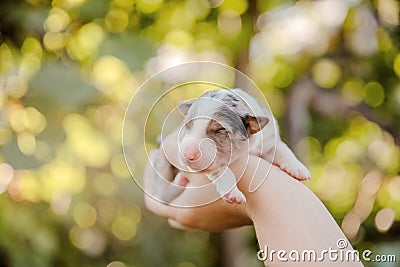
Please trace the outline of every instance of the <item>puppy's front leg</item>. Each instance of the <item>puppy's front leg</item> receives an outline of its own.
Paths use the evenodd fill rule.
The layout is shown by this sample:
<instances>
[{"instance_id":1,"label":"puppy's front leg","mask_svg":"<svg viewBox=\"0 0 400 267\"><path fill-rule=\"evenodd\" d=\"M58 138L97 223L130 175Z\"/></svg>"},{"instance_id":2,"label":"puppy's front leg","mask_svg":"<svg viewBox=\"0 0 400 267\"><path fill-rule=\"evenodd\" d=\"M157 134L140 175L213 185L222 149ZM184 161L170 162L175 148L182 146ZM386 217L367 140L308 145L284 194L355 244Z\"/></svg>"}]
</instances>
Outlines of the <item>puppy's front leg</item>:
<instances>
[{"instance_id":1,"label":"puppy's front leg","mask_svg":"<svg viewBox=\"0 0 400 267\"><path fill-rule=\"evenodd\" d=\"M273 162L276 165L293 177L298 180L306 180L311 178L310 172L296 157L287 145L281 141L279 141L276 148L276 153Z\"/></svg>"},{"instance_id":2,"label":"puppy's front leg","mask_svg":"<svg viewBox=\"0 0 400 267\"><path fill-rule=\"evenodd\" d=\"M179 173L177 169L172 166L161 152L157 148L150 151L149 159L152 165L152 178L156 187L156 197L163 202L169 203L177 197L183 192L186 185L188 181Z\"/></svg>"},{"instance_id":3,"label":"puppy's front leg","mask_svg":"<svg viewBox=\"0 0 400 267\"><path fill-rule=\"evenodd\" d=\"M241 204L246 202L246 198L242 192L237 188L235 175L233 173L229 168L223 170L216 173L210 174L207 175L208 179L212 181L215 185L218 193L226 202L230 203L234 203Z\"/></svg>"}]
</instances>

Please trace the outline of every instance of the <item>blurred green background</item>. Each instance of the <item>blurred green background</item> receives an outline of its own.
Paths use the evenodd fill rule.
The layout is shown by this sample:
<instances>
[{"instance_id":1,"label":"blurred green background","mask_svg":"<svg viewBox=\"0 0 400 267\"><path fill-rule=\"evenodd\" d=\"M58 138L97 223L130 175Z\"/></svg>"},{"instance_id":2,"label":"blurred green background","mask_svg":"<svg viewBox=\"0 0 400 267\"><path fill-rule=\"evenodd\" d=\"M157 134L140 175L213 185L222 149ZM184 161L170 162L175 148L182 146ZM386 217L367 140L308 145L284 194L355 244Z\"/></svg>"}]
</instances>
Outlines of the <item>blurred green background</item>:
<instances>
[{"instance_id":1,"label":"blurred green background","mask_svg":"<svg viewBox=\"0 0 400 267\"><path fill-rule=\"evenodd\" d=\"M251 77L263 91L281 127L282 136L311 170L313 179L306 184L319 196L357 249L370 249L375 253L397 255L397 263L366 263L366 266L400 266L400 51L399 2L395 0L326 0L322 1L234 0L52 0L2 0L0 4L0 266L95 266L124 267L171 266L175 267L262 266L256 259L257 243L251 228L220 234L210 234L196 231L184 232L171 229L165 221L146 211L143 206L143 193L131 179L122 154L122 125L125 110L131 97L143 81L151 75L167 67L192 60L208 60L224 63L237 68ZM241 240L236 247L228 246L234 240Z\"/></svg>"}]
</instances>

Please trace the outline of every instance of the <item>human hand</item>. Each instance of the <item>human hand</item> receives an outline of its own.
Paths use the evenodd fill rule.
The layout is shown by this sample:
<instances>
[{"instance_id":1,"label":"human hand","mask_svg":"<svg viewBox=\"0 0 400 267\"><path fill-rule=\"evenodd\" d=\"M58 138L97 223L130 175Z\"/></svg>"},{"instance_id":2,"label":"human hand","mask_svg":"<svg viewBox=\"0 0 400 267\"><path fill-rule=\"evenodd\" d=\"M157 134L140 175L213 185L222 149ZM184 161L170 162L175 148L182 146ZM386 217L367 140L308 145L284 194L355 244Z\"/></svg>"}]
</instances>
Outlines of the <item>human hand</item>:
<instances>
[{"instance_id":1,"label":"human hand","mask_svg":"<svg viewBox=\"0 0 400 267\"><path fill-rule=\"evenodd\" d=\"M183 173L177 174L186 177L189 182L187 186L200 188L197 190L185 190L173 201L169 205L161 202L154 197L157 193L157 186L153 183L157 182L152 178L154 170L149 163L146 167L144 175L145 203L147 209L159 216L167 218L170 225L175 228L182 229L198 229L210 232L215 232L223 230L252 224L252 222L248 215L247 204L235 205L229 204L219 198L214 186L203 186L211 183L203 174L195 174ZM177 153L172 153L177 150L176 135L172 134L163 140L163 149L159 149L161 154L165 151L168 155L168 159L177 162L171 157ZM209 203L201 205L193 205L193 203ZM210 199L218 199L210 203Z\"/></svg>"}]
</instances>

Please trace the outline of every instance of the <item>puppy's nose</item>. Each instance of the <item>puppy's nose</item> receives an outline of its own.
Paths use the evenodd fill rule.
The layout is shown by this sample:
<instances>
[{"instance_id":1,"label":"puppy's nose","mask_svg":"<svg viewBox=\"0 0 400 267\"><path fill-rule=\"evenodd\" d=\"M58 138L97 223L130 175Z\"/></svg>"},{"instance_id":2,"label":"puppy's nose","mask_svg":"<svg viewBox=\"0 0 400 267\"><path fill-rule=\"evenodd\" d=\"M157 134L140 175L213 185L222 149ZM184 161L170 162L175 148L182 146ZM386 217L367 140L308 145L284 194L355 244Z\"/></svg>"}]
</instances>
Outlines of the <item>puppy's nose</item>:
<instances>
[{"instance_id":1,"label":"puppy's nose","mask_svg":"<svg viewBox=\"0 0 400 267\"><path fill-rule=\"evenodd\" d=\"M187 136L182 140L180 148L182 155L185 160L190 162L199 159L201 155L199 144L201 140L199 138L191 136Z\"/></svg>"},{"instance_id":2,"label":"puppy's nose","mask_svg":"<svg viewBox=\"0 0 400 267\"><path fill-rule=\"evenodd\" d=\"M185 160L190 161L194 161L198 159L199 159L200 153L200 151L198 150L193 150L191 151L187 151L183 152L183 157L184 155Z\"/></svg>"}]
</instances>

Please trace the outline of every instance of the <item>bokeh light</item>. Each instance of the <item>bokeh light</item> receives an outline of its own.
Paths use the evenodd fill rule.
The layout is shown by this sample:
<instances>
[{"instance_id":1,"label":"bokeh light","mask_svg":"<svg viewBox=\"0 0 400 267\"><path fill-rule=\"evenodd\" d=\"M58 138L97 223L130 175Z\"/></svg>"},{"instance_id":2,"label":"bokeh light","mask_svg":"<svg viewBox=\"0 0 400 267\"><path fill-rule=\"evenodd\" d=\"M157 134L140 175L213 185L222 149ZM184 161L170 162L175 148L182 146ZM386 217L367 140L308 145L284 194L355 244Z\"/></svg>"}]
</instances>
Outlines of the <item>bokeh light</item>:
<instances>
[{"instance_id":1,"label":"bokeh light","mask_svg":"<svg viewBox=\"0 0 400 267\"><path fill-rule=\"evenodd\" d=\"M0 194L0 232L2 236L0 260L6 266L104 266L113 267L138 266L215 267L225 260L219 250L227 242L222 236L197 232L183 233L172 230L166 222L147 212L143 202L143 194L132 181L122 152L122 126L128 128L131 135L127 145L138 146L141 130L135 121L124 121L125 110L133 94L148 77L166 68L195 60L220 62L239 69L251 77L264 93L279 124L282 137L311 171L312 179L306 184L324 203L355 247L374 250L384 246L384 241L392 248L398 248L400 213L400 48L399 44L400 2L395 0L353 1L322 0L317 1L181 0L84 0L22 1L4 0L0 5ZM258 248L253 236L246 232L239 250L246 252L229 255L236 262L246 262L246 266L258 266L254 259ZM172 95L168 106L192 95ZM234 86L234 77L225 77L220 73L211 73ZM143 155L143 161L131 166L137 171L143 170L147 160ZM155 147L155 140L150 138L145 145ZM152 121L147 130L159 127ZM369 267L382 266L377 263L365 263ZM249 259L242 259L248 251Z\"/></svg>"},{"instance_id":2,"label":"bokeh light","mask_svg":"<svg viewBox=\"0 0 400 267\"><path fill-rule=\"evenodd\" d=\"M376 214L375 221L376 228L381 232L387 232L393 223L394 221L395 216L395 212L393 210L389 208L384 208L386 209L382 209Z\"/></svg>"},{"instance_id":3,"label":"bokeh light","mask_svg":"<svg viewBox=\"0 0 400 267\"><path fill-rule=\"evenodd\" d=\"M14 170L12 166L6 163L1 163L0 166L0 194L7 190L8 186L10 183L14 175Z\"/></svg>"},{"instance_id":4,"label":"bokeh light","mask_svg":"<svg viewBox=\"0 0 400 267\"><path fill-rule=\"evenodd\" d=\"M339 67L333 61L326 59L324 59L319 61L314 65L312 70L313 78L317 85L318 85L323 88L331 88L335 86L338 82L341 77L341 71Z\"/></svg>"},{"instance_id":5,"label":"bokeh light","mask_svg":"<svg viewBox=\"0 0 400 267\"><path fill-rule=\"evenodd\" d=\"M87 203L80 203L79 205L75 207L73 213L73 217L75 221L79 226L83 228L87 228L92 226L96 223L97 217L97 213L94 207Z\"/></svg>"}]
</instances>

